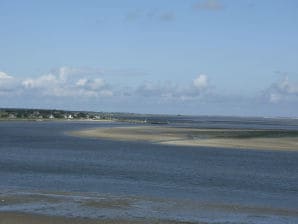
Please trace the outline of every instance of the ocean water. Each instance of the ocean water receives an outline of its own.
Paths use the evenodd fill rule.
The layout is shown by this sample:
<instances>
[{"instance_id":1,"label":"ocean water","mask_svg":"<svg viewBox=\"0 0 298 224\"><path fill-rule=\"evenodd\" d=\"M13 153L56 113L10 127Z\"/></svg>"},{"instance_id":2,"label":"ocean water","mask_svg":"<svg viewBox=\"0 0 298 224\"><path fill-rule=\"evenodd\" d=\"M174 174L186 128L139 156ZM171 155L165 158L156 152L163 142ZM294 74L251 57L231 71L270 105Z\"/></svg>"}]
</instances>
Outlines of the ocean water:
<instances>
[{"instance_id":1,"label":"ocean water","mask_svg":"<svg viewBox=\"0 0 298 224\"><path fill-rule=\"evenodd\" d=\"M105 218L128 218L163 219L179 221L218 223L298 223L298 152L288 152L198 147L188 147L160 145L137 142L121 142L87 138L81 138L65 135L66 131L86 128L130 125L122 123L79 122L0 122L0 211L17 211L76 217ZM298 130L295 122L272 119L257 123L246 119L242 121L238 119L221 122L217 119L207 118L203 121L197 118L197 122L193 119L192 125L208 127L222 127L286 129ZM171 122L180 125L187 126L187 122Z\"/></svg>"}]
</instances>

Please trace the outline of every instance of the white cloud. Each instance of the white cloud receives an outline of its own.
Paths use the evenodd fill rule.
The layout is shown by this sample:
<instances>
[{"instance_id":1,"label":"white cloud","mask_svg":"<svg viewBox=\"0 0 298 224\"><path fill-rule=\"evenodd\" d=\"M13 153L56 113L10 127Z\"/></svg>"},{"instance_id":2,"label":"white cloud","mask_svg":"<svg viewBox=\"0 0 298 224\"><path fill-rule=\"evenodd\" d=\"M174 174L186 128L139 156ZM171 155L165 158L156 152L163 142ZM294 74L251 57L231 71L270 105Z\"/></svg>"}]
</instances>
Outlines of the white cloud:
<instances>
[{"instance_id":1,"label":"white cloud","mask_svg":"<svg viewBox=\"0 0 298 224\"><path fill-rule=\"evenodd\" d=\"M200 90L204 89L208 87L208 79L207 75L203 74L199 74L197 78L193 80L193 84L196 89Z\"/></svg>"},{"instance_id":2,"label":"white cloud","mask_svg":"<svg viewBox=\"0 0 298 224\"><path fill-rule=\"evenodd\" d=\"M105 80L104 80L100 78L95 78L97 79L90 80L89 85L92 90L96 90L104 88L106 85L106 84Z\"/></svg>"},{"instance_id":3,"label":"white cloud","mask_svg":"<svg viewBox=\"0 0 298 224\"><path fill-rule=\"evenodd\" d=\"M22 84L25 88L29 89L38 88L51 88L57 85L62 81L57 78L57 77L52 74L47 74L49 75L44 75L34 79L32 78L26 79L22 81Z\"/></svg>"},{"instance_id":4,"label":"white cloud","mask_svg":"<svg viewBox=\"0 0 298 224\"><path fill-rule=\"evenodd\" d=\"M113 91L109 90L104 90L100 91L100 96L107 97L112 97L114 95Z\"/></svg>"},{"instance_id":5,"label":"white cloud","mask_svg":"<svg viewBox=\"0 0 298 224\"><path fill-rule=\"evenodd\" d=\"M277 84L278 89L282 92L286 93L287 94L298 94L298 83L293 83L289 82L289 80L287 76L281 81L281 82Z\"/></svg>"},{"instance_id":6,"label":"white cloud","mask_svg":"<svg viewBox=\"0 0 298 224\"><path fill-rule=\"evenodd\" d=\"M90 79L83 78L76 81L76 86L89 89L96 90L104 88L106 85L106 83L104 79L100 78Z\"/></svg>"},{"instance_id":7,"label":"white cloud","mask_svg":"<svg viewBox=\"0 0 298 224\"><path fill-rule=\"evenodd\" d=\"M269 96L269 101L272 103L278 103L282 98L283 97L279 94L274 93L270 93Z\"/></svg>"},{"instance_id":8,"label":"white cloud","mask_svg":"<svg viewBox=\"0 0 298 224\"><path fill-rule=\"evenodd\" d=\"M84 87L86 84L88 80L84 78L80 79L76 82L76 85L80 87Z\"/></svg>"},{"instance_id":9,"label":"white cloud","mask_svg":"<svg viewBox=\"0 0 298 224\"><path fill-rule=\"evenodd\" d=\"M140 85L135 91L135 95L139 96L148 97L157 97L166 100L180 100L184 101L189 100L201 99L203 95L207 94L209 87L208 77L205 74L201 74L193 80L193 82L185 86L176 84L170 81L161 83L146 82Z\"/></svg>"},{"instance_id":10,"label":"white cloud","mask_svg":"<svg viewBox=\"0 0 298 224\"><path fill-rule=\"evenodd\" d=\"M36 77L31 77L20 79L16 79L12 76L9 75L4 72L0 72L0 94L3 95L4 94L12 96L17 93L24 96L28 95L32 96L63 97L110 97L115 94L111 88L103 78L99 77L101 73L98 69L93 69L61 67L61 68L56 69L49 73Z\"/></svg>"},{"instance_id":11,"label":"white cloud","mask_svg":"<svg viewBox=\"0 0 298 224\"><path fill-rule=\"evenodd\" d=\"M81 69L73 68L64 67L57 69L50 73L36 78L27 78L22 81L22 85L27 93L34 92L41 95L61 97L105 97L113 95L110 90L104 79L96 77L98 76L95 69Z\"/></svg>"},{"instance_id":12,"label":"white cloud","mask_svg":"<svg viewBox=\"0 0 298 224\"><path fill-rule=\"evenodd\" d=\"M136 94L139 95L146 97L155 97L155 96L159 97L161 96L163 92L167 91L165 85L157 84L150 82L146 82L142 84L136 89Z\"/></svg>"},{"instance_id":13,"label":"white cloud","mask_svg":"<svg viewBox=\"0 0 298 224\"><path fill-rule=\"evenodd\" d=\"M104 71L103 70L99 68L81 67L78 68L74 67L63 66L59 68L52 70L51 73L56 75L62 80L68 80L79 77L90 77L99 76L103 75Z\"/></svg>"},{"instance_id":14,"label":"white cloud","mask_svg":"<svg viewBox=\"0 0 298 224\"><path fill-rule=\"evenodd\" d=\"M8 94L13 95L18 93L18 89L17 88L19 85L19 80L15 79L14 77L7 74L8 73L2 72L0 70L0 95L6 95Z\"/></svg>"},{"instance_id":15,"label":"white cloud","mask_svg":"<svg viewBox=\"0 0 298 224\"><path fill-rule=\"evenodd\" d=\"M10 76L4 72L1 72L0 70L0 81L11 79L14 77Z\"/></svg>"},{"instance_id":16,"label":"white cloud","mask_svg":"<svg viewBox=\"0 0 298 224\"><path fill-rule=\"evenodd\" d=\"M291 82L287 76L286 76L281 80L279 81L274 83L264 92L265 96L271 104L272 103L278 103L288 101L298 101L298 82Z\"/></svg>"}]
</instances>

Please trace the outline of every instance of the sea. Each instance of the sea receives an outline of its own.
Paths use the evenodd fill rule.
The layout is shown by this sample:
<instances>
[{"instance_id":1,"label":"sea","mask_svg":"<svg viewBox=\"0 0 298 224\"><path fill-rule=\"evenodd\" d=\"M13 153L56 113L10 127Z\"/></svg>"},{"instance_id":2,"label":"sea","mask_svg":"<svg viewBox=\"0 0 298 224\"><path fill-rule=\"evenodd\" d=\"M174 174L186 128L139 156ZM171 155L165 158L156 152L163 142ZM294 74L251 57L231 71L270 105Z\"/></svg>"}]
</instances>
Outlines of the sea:
<instances>
[{"instance_id":1,"label":"sea","mask_svg":"<svg viewBox=\"0 0 298 224\"><path fill-rule=\"evenodd\" d=\"M139 125L122 122L62 121L39 122L29 121L1 121L0 126L0 211L10 211L69 217L112 219L151 220L167 220L179 222L220 224L285 223L298 223L298 151L280 151L202 147L193 147L162 145L140 142L131 142L75 137L66 133L70 131L99 127L113 127ZM141 120L145 119L155 121L146 125L152 125L166 121L165 125L186 127L211 128L298 130L298 119L255 118L162 116L155 118L137 117Z\"/></svg>"}]
</instances>

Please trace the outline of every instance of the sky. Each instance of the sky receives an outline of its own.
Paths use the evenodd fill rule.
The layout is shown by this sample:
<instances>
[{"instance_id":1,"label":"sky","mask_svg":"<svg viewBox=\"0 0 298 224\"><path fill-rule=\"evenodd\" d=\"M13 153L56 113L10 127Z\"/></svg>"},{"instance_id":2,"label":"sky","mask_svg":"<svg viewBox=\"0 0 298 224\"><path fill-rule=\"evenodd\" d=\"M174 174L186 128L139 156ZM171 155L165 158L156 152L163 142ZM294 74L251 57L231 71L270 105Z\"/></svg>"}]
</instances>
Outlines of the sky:
<instances>
[{"instance_id":1,"label":"sky","mask_svg":"<svg viewBox=\"0 0 298 224\"><path fill-rule=\"evenodd\" d=\"M148 1L132 0L53 0L49 1L31 0L0 0L0 107L11 107L125 112L167 114L259 116L277 116L298 117L298 0L152 0Z\"/></svg>"}]
</instances>

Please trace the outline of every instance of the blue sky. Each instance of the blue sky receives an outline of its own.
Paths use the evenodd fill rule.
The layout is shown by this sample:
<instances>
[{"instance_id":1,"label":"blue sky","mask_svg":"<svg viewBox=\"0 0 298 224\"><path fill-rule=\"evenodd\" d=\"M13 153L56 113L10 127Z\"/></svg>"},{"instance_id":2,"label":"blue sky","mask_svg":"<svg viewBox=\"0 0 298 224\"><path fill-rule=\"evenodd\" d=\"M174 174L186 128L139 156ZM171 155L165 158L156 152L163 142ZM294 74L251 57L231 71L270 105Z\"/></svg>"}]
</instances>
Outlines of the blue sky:
<instances>
[{"instance_id":1,"label":"blue sky","mask_svg":"<svg viewBox=\"0 0 298 224\"><path fill-rule=\"evenodd\" d=\"M42 1L0 0L0 107L23 107L54 108L82 110L140 112L156 113L257 116L298 116L298 1L294 0L182 0L153 0L149 1L131 0Z\"/></svg>"}]
</instances>

